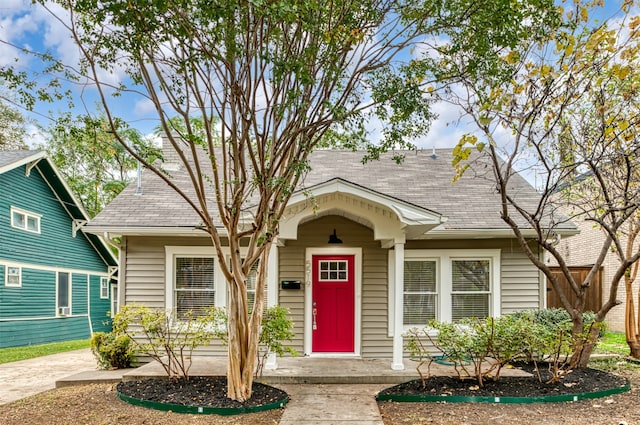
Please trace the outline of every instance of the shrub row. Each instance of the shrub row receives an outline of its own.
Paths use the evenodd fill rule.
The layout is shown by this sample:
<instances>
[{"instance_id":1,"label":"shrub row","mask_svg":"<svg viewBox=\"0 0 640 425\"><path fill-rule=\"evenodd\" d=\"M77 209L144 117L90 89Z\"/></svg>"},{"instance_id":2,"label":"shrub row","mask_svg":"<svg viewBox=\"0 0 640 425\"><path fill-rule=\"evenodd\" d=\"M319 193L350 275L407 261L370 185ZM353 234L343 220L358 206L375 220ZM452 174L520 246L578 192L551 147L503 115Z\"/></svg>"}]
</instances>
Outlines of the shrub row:
<instances>
[{"instance_id":1,"label":"shrub row","mask_svg":"<svg viewBox=\"0 0 640 425\"><path fill-rule=\"evenodd\" d=\"M548 362L553 381L560 379L567 371L569 357L575 345L593 342L590 336L592 326L603 326L594 322L593 317L584 317L584 330L581 335L572 336L572 323L567 311L556 309L547 309L508 314L497 318L467 319L457 323L430 321L424 329L414 328L406 333L406 348L418 362L417 369L421 377L423 385L429 376L432 362L442 358L453 365L460 379L475 378L481 387L486 379L498 380L503 367L517 360L538 361ZM422 371L426 365L426 374Z\"/></svg>"},{"instance_id":2,"label":"shrub row","mask_svg":"<svg viewBox=\"0 0 640 425\"><path fill-rule=\"evenodd\" d=\"M208 345L214 338L226 343L227 339L227 317L225 309L212 307L196 316L190 311L178 319L172 310L157 309L136 305L122 307L113 320L113 331L109 333L95 333L91 339L91 349L100 367L106 369L130 367L136 353L145 354L162 365L169 378L189 377L193 351L200 346ZM293 323L287 316L288 310L280 306L265 308L261 330L256 375L261 375L268 355L272 353L282 356L287 352L294 356L298 353L284 342L293 340Z\"/></svg>"}]
</instances>

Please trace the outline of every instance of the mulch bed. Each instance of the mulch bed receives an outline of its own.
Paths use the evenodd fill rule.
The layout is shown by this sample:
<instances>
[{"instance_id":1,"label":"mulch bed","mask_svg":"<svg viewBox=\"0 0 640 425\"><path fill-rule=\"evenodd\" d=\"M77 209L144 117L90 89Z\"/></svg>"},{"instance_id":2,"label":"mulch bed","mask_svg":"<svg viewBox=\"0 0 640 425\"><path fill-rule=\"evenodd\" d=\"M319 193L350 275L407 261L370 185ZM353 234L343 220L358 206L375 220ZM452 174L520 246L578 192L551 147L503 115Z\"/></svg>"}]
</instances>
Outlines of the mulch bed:
<instances>
[{"instance_id":1,"label":"mulch bed","mask_svg":"<svg viewBox=\"0 0 640 425\"><path fill-rule=\"evenodd\" d=\"M523 363L514 366L532 374L530 377L501 376L497 382L489 378L484 381L484 385L480 387L475 379L467 379L461 380L456 376L432 376L426 380L426 385L423 389L421 380L414 380L382 390L379 394L398 395L419 395L472 396L529 397L576 394L607 390L621 387L627 384L627 379L607 372L589 368L572 370L559 381L554 383L544 383L551 378L547 365L538 365L542 379L542 383L538 380L533 364Z\"/></svg>"},{"instance_id":2,"label":"mulch bed","mask_svg":"<svg viewBox=\"0 0 640 425\"><path fill-rule=\"evenodd\" d=\"M259 407L287 399L287 393L279 389L256 382L253 383L252 396L249 400L243 403L227 398L227 382L226 377L190 377L187 381L183 378L172 380L164 378L157 378L134 381L127 381L117 384L117 390L123 394L138 399L168 404L173 404L185 406L197 406L223 408Z\"/></svg>"}]
</instances>

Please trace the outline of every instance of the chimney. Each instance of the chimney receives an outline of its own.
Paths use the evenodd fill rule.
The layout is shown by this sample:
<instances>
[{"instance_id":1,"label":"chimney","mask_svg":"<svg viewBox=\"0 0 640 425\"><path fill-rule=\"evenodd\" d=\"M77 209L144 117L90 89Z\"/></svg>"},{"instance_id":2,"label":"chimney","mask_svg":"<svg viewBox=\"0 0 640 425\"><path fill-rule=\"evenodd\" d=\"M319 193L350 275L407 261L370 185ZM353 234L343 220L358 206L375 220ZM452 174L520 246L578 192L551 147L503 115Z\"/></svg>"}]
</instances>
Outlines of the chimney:
<instances>
[{"instance_id":1,"label":"chimney","mask_svg":"<svg viewBox=\"0 0 640 425\"><path fill-rule=\"evenodd\" d=\"M163 162L163 167L167 170L177 170L181 168L182 162L170 140L167 134L162 134L162 149L164 161ZM172 134L174 140L183 150L187 147L186 143L185 143L177 132L173 131Z\"/></svg>"}]
</instances>

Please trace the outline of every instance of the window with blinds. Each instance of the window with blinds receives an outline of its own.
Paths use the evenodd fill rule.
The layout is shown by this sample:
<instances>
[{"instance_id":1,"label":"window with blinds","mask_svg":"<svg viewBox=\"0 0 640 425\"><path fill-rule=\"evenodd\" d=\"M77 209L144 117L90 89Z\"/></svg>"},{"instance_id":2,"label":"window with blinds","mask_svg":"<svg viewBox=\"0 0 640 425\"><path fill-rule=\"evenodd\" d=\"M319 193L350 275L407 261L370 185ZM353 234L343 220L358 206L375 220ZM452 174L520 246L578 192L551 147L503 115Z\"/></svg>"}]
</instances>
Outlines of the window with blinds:
<instances>
[{"instance_id":1,"label":"window with blinds","mask_svg":"<svg viewBox=\"0 0 640 425\"><path fill-rule=\"evenodd\" d=\"M211 257L175 257L175 312L178 318L184 318L189 311L194 316L201 315L206 308L215 305L214 271L215 259Z\"/></svg>"},{"instance_id":2,"label":"window with blinds","mask_svg":"<svg viewBox=\"0 0 640 425\"><path fill-rule=\"evenodd\" d=\"M404 312L404 325L425 326L428 321L436 318L437 286L436 260L407 260L404 264L404 298L403 302Z\"/></svg>"},{"instance_id":3,"label":"window with blinds","mask_svg":"<svg viewBox=\"0 0 640 425\"><path fill-rule=\"evenodd\" d=\"M474 317L483 318L489 316L489 307L491 291L490 286L491 278L490 274L491 266L491 261L487 259L479 260L452 260L452 321L457 322L464 318Z\"/></svg>"}]
</instances>

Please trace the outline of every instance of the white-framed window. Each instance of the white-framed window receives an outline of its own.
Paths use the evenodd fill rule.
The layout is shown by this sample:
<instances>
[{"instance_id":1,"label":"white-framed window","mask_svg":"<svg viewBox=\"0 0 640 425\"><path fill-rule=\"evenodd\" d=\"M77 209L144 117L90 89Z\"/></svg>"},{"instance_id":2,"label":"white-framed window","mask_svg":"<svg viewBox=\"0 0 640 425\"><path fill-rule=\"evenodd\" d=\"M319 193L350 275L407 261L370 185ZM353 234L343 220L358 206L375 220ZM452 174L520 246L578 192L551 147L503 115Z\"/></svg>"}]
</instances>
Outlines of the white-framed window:
<instances>
[{"instance_id":1,"label":"white-framed window","mask_svg":"<svg viewBox=\"0 0 640 425\"><path fill-rule=\"evenodd\" d=\"M457 322L465 318L474 317L482 318L490 316L491 276L491 259L452 259L451 264L451 280L452 284L451 291L452 321Z\"/></svg>"},{"instance_id":2,"label":"white-framed window","mask_svg":"<svg viewBox=\"0 0 640 425\"><path fill-rule=\"evenodd\" d=\"M424 326L431 319L447 322L457 322L467 317L500 316L500 249L438 250L405 250L404 266L403 297L401 305L403 309L403 324L406 329L417 326ZM390 264L390 279L394 274L395 264ZM390 308L390 317L393 318L393 312Z\"/></svg>"},{"instance_id":3,"label":"white-framed window","mask_svg":"<svg viewBox=\"0 0 640 425\"><path fill-rule=\"evenodd\" d=\"M403 306L404 310L403 319L404 326L423 326L431 320L436 319L438 288L438 273L437 260L433 259L410 259L405 261L404 266L404 293Z\"/></svg>"},{"instance_id":4,"label":"white-framed window","mask_svg":"<svg viewBox=\"0 0 640 425\"><path fill-rule=\"evenodd\" d=\"M23 230L30 232L40 234L40 223L41 215L37 214L13 207L11 207L11 227Z\"/></svg>"},{"instance_id":5,"label":"white-framed window","mask_svg":"<svg viewBox=\"0 0 640 425\"><path fill-rule=\"evenodd\" d=\"M215 305L215 258L210 257L180 256L174 257L175 265L175 283L173 295L175 310L179 318L183 317L189 312L195 316L199 315L206 308Z\"/></svg>"},{"instance_id":6,"label":"white-framed window","mask_svg":"<svg viewBox=\"0 0 640 425\"><path fill-rule=\"evenodd\" d=\"M112 318L117 314L119 310L118 295L118 285L113 284L115 285L111 285L111 309L110 314Z\"/></svg>"},{"instance_id":7,"label":"white-framed window","mask_svg":"<svg viewBox=\"0 0 640 425\"><path fill-rule=\"evenodd\" d=\"M71 303L72 295L71 291L72 287L71 282L71 274L67 272L63 272L59 271L57 274L57 283L56 300L57 316L70 316L72 312L71 311Z\"/></svg>"},{"instance_id":8,"label":"white-framed window","mask_svg":"<svg viewBox=\"0 0 640 425\"><path fill-rule=\"evenodd\" d=\"M108 299L109 297L109 279L106 277L100 277L100 298L103 299Z\"/></svg>"},{"instance_id":9,"label":"white-framed window","mask_svg":"<svg viewBox=\"0 0 640 425\"><path fill-rule=\"evenodd\" d=\"M22 270L20 266L15 266L7 265L5 269L5 287L22 287Z\"/></svg>"},{"instance_id":10,"label":"white-framed window","mask_svg":"<svg viewBox=\"0 0 640 425\"><path fill-rule=\"evenodd\" d=\"M198 311L210 306L226 307L228 295L226 280L218 263L217 255L213 247L199 246L165 246L166 281L165 286L167 295L166 300L166 308L175 312L179 318L190 310L197 315ZM250 309L255 299L257 271L257 261L252 267L247 277L247 295ZM227 248L224 252L226 258L229 259L229 253ZM241 256L245 253L246 249L241 247Z\"/></svg>"}]
</instances>

